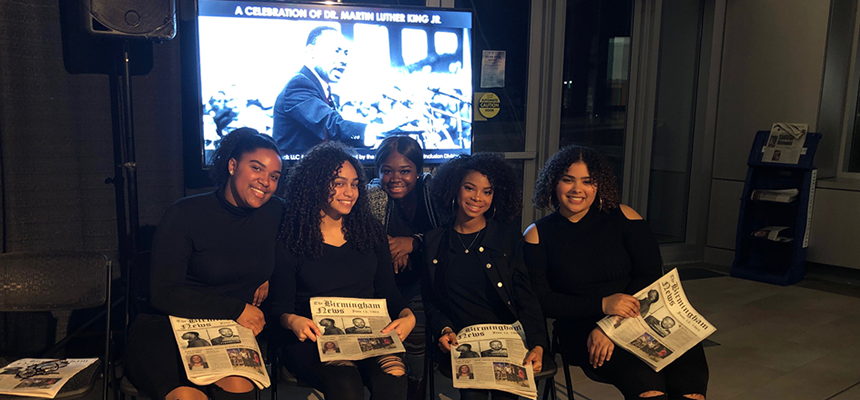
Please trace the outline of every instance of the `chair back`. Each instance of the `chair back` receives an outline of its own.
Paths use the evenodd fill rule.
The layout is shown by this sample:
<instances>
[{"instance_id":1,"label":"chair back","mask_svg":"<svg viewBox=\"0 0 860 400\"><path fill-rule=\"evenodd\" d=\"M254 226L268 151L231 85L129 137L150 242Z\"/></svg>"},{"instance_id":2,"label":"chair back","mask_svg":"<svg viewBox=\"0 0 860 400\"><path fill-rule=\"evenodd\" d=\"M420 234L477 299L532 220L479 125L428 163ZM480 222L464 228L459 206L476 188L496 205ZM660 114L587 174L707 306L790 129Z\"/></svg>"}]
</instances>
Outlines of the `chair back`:
<instances>
[{"instance_id":1,"label":"chair back","mask_svg":"<svg viewBox=\"0 0 860 400\"><path fill-rule=\"evenodd\" d=\"M103 254L91 252L23 252L0 254L0 311L8 312L17 311L49 311L72 310L96 307L108 301L109 285L111 263Z\"/></svg>"}]
</instances>

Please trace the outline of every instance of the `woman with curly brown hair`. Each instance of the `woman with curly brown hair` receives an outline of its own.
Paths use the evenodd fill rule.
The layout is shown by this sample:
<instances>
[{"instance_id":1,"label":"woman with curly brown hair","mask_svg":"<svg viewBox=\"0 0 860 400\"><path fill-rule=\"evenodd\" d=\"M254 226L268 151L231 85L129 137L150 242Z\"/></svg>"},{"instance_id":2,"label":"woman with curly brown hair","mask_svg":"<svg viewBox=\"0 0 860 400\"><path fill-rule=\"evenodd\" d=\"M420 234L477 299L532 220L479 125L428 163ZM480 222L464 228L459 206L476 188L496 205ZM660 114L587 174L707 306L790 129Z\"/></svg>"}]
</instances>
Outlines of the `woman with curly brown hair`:
<instances>
[{"instance_id":1,"label":"woman with curly brown hair","mask_svg":"<svg viewBox=\"0 0 860 400\"><path fill-rule=\"evenodd\" d=\"M387 242L381 225L370 212L366 196L366 179L360 164L342 144L327 142L314 147L297 163L286 185L285 197L290 199L285 211L279 235L281 246L278 267L272 277L272 312L287 331L282 360L295 376L322 391L326 399L364 399L363 381L369 381L373 398L382 400L393 399L402 400L406 395L406 369L401 357L397 355L374 357L358 361L339 361L321 362L315 344L322 332L311 318L309 299L315 297L385 298L392 321L382 332L396 331L401 340L405 339L415 325L415 318L396 286Z\"/></svg>"},{"instance_id":2,"label":"woman with curly brown hair","mask_svg":"<svg viewBox=\"0 0 860 400\"><path fill-rule=\"evenodd\" d=\"M646 398L657 399L703 399L707 389L708 369L701 343L693 348L658 373L631 354L615 347L595 322L606 316L635 317L640 313L639 301L632 295L659 278L662 273L662 261L658 245L647 224L638 213L628 206L621 204L615 176L605 158L594 150L578 146L567 146L548 159L537 180L534 193L534 207L542 209L552 208L554 212L530 225L525 233L525 259L529 269L533 288L547 317L555 319L554 330L566 358L583 369L592 368L598 374L606 377L622 392L626 399Z\"/></svg>"},{"instance_id":3,"label":"woman with curly brown hair","mask_svg":"<svg viewBox=\"0 0 860 400\"><path fill-rule=\"evenodd\" d=\"M528 352L522 363L531 364L536 373L542 368L543 351L548 343L544 319L538 301L529 284L528 273L522 258L522 237L518 221L522 206L520 184L512 168L496 155L481 153L472 156L462 155L447 162L440 167L431 186L431 194L438 205L446 205L448 223L427 233L425 238L427 266L422 285L422 291L429 328L439 337L438 346L444 352L450 352L452 345L457 346L456 332L468 326L478 324L510 324L520 320L525 332ZM494 399L517 398L512 394L496 390L460 389L461 400L487 399L491 392Z\"/></svg>"}]
</instances>

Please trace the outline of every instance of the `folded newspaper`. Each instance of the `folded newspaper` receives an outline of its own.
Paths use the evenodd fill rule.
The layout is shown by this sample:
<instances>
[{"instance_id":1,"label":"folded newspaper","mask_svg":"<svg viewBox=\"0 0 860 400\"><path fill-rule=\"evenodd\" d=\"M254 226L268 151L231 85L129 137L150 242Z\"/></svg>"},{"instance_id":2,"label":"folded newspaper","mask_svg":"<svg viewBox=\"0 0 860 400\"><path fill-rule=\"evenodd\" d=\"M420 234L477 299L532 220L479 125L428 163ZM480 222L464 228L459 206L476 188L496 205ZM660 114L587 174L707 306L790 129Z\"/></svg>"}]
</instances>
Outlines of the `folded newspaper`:
<instances>
[{"instance_id":1,"label":"folded newspaper","mask_svg":"<svg viewBox=\"0 0 860 400\"><path fill-rule=\"evenodd\" d=\"M396 332L392 330L387 333L381 333L381 330L391 323L385 299L342 298L336 297L316 297L309 299L313 319L318 325L323 336L317 339L318 352L321 361L344 360L359 360L376 356L405 352L405 348Z\"/></svg>"},{"instance_id":2,"label":"folded newspaper","mask_svg":"<svg viewBox=\"0 0 860 400\"><path fill-rule=\"evenodd\" d=\"M795 200L800 190L792 188L793 189L779 189L765 190L761 189L752 191L751 198L753 200L767 201L774 202L789 203Z\"/></svg>"},{"instance_id":3,"label":"folded newspaper","mask_svg":"<svg viewBox=\"0 0 860 400\"><path fill-rule=\"evenodd\" d=\"M199 385L208 385L228 376L240 376L250 379L261 389L270 386L270 379L266 370L258 344L252 331L232 320L188 319L169 316L172 325L188 379L193 383Z\"/></svg>"},{"instance_id":4,"label":"folded newspaper","mask_svg":"<svg viewBox=\"0 0 860 400\"><path fill-rule=\"evenodd\" d=\"M47 398L54 398L67 382L76 374L96 362L98 358L80 359L34 359L28 358L13 362L0 370L0 394L20 396Z\"/></svg>"},{"instance_id":5,"label":"folded newspaper","mask_svg":"<svg viewBox=\"0 0 860 400\"><path fill-rule=\"evenodd\" d=\"M537 399L537 390L532 366L522 364L528 351L525 344L525 334L521 324L518 322L512 325L502 324L482 324L465 327L457 335L458 345L451 350L452 375L455 388L501 390L532 399Z\"/></svg>"},{"instance_id":6,"label":"folded newspaper","mask_svg":"<svg viewBox=\"0 0 860 400\"><path fill-rule=\"evenodd\" d=\"M682 288L677 269L673 269L654 283L634 295L640 301L640 316L633 318L625 318L617 316L608 316L598 321L598 325L615 344L640 358L653 369L658 372L714 332L717 329L691 306Z\"/></svg>"}]
</instances>

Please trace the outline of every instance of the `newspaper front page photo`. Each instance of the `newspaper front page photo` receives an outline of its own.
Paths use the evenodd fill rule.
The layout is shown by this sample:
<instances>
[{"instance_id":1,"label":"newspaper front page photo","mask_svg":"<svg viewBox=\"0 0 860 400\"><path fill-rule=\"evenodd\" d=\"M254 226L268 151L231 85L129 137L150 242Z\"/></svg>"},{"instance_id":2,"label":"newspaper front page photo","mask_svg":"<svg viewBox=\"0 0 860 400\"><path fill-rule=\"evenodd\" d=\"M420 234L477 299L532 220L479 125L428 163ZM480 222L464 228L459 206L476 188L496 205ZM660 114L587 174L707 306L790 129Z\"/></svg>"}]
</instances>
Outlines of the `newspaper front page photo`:
<instances>
[{"instance_id":1,"label":"newspaper front page photo","mask_svg":"<svg viewBox=\"0 0 860 400\"><path fill-rule=\"evenodd\" d=\"M321 361L344 360L359 360L376 356L406 352L402 342L394 330L384 333L380 331L391 323L385 299L340 298L336 297L314 297L309 300L313 319L317 324L322 334L317 340L318 351Z\"/></svg>"},{"instance_id":2,"label":"newspaper front page photo","mask_svg":"<svg viewBox=\"0 0 860 400\"><path fill-rule=\"evenodd\" d=\"M625 318L617 316L608 316L598 322L599 326L614 343L640 358L653 369L658 372L688 350L712 334L717 329L691 306L681 285L677 269L673 269L654 283L634 295L640 301L640 316L633 318Z\"/></svg>"},{"instance_id":3,"label":"newspaper front page photo","mask_svg":"<svg viewBox=\"0 0 860 400\"><path fill-rule=\"evenodd\" d=\"M537 399L537 390L532 366L522 364L528 351L525 345L524 331L521 324L516 323L512 325L500 324L483 324L466 327L457 333L457 346L452 346L451 353L452 375L455 388L489 389L510 392L526 398Z\"/></svg>"},{"instance_id":4,"label":"newspaper front page photo","mask_svg":"<svg viewBox=\"0 0 860 400\"><path fill-rule=\"evenodd\" d=\"M170 319L188 379L193 383L200 385L207 385L227 376L243 376L253 381L261 389L270 386L270 380L258 344L252 331L231 320L188 319L171 316Z\"/></svg>"}]
</instances>

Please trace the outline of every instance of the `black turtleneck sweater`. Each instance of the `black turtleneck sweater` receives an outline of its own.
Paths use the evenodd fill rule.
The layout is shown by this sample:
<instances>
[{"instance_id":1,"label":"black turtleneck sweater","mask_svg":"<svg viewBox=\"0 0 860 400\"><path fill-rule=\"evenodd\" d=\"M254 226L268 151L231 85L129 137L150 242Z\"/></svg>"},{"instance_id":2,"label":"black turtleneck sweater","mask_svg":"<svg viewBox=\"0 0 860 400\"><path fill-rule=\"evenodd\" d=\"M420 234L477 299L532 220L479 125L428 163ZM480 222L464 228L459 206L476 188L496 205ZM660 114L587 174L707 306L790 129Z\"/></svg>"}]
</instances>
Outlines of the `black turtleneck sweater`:
<instances>
[{"instance_id":1,"label":"black turtleneck sweater","mask_svg":"<svg viewBox=\"0 0 860 400\"><path fill-rule=\"evenodd\" d=\"M547 318L554 318L562 336L582 343L581 351L585 351L585 345L588 333L596 327L596 322L605 316L602 310L602 299L616 293L633 294L657 280L662 275L662 262L658 245L646 222L642 220L628 220L618 207L606 214L593 207L579 222L574 223L556 212L535 222L539 237L539 245L527 244L524 253L530 273L532 285Z\"/></svg>"},{"instance_id":2,"label":"black turtleneck sweater","mask_svg":"<svg viewBox=\"0 0 860 400\"><path fill-rule=\"evenodd\" d=\"M284 203L275 197L256 210L232 206L223 196L222 189L213 192L180 199L167 210L156 230L151 257L151 303L157 312L187 318L216 319L236 319L242 314L246 303L252 303L255 290L270 277L274 268L276 238Z\"/></svg>"}]
</instances>

